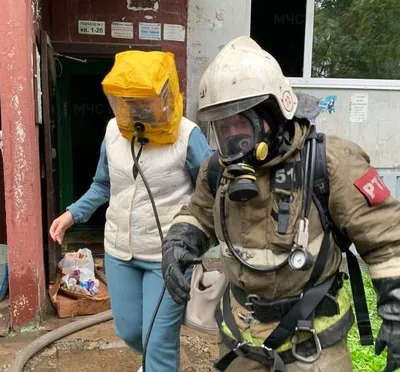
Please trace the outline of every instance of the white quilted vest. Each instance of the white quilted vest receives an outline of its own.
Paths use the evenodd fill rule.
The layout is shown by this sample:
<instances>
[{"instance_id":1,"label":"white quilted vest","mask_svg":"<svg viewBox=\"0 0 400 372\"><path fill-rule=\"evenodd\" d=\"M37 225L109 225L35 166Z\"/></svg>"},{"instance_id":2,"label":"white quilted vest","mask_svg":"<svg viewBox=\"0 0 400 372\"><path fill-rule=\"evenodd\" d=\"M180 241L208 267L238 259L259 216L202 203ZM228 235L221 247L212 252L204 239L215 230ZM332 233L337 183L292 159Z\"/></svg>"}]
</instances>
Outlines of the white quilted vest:
<instances>
[{"instance_id":1,"label":"white quilted vest","mask_svg":"<svg viewBox=\"0 0 400 372\"><path fill-rule=\"evenodd\" d=\"M139 173L135 181L132 174L133 160L130 147L130 142L120 134L115 118L108 123L106 134L106 148L111 186L110 200L106 215L105 235L104 244L107 253L121 260L129 260L133 258L148 261L161 262L161 243L151 203L142 179ZM154 198L164 236L166 235L172 223L173 218L183 205L188 203L193 192L193 188L189 172L185 167L187 152L188 140L191 132L197 125L185 118L182 118L177 139L174 144L161 146L145 144L140 158L139 164L147 180ZM141 145L135 144L136 156Z\"/></svg>"}]
</instances>

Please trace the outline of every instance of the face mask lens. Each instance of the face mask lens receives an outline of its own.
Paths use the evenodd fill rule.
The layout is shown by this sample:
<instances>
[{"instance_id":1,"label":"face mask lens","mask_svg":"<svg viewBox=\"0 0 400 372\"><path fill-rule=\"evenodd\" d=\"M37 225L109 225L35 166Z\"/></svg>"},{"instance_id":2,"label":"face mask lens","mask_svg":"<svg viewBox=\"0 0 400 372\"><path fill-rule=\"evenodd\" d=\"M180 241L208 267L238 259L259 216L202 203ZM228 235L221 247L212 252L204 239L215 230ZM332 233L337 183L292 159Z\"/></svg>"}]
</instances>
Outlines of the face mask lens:
<instances>
[{"instance_id":1,"label":"face mask lens","mask_svg":"<svg viewBox=\"0 0 400 372\"><path fill-rule=\"evenodd\" d=\"M168 84L166 84L159 96L131 98L125 100L130 116L131 122L140 122L152 125L166 125L172 118L172 99Z\"/></svg>"},{"instance_id":2,"label":"face mask lens","mask_svg":"<svg viewBox=\"0 0 400 372\"><path fill-rule=\"evenodd\" d=\"M234 156L241 153L245 153L252 149L254 145L254 131L252 123L243 115L238 114L230 117L219 120L213 122L213 128L219 150L222 156L227 157Z\"/></svg>"}]
</instances>

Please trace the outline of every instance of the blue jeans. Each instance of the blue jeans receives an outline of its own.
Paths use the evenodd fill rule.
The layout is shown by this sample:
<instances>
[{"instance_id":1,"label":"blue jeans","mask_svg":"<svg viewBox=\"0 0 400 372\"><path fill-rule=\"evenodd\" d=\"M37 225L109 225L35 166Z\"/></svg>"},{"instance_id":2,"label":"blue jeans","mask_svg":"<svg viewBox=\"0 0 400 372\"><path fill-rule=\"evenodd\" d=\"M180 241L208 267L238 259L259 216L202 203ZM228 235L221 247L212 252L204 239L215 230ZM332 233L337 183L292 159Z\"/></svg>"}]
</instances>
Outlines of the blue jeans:
<instances>
[{"instance_id":1,"label":"blue jeans","mask_svg":"<svg viewBox=\"0 0 400 372\"><path fill-rule=\"evenodd\" d=\"M122 338L135 352L143 353L143 346L149 325L164 283L161 268L161 263L136 260L122 261L105 253L105 260L108 288L117 337ZM179 371L180 363L180 329L184 313L185 307L174 302L166 289L165 294L153 326L146 353L146 372L168 372ZM187 270L185 275L189 280L192 270Z\"/></svg>"}]
</instances>

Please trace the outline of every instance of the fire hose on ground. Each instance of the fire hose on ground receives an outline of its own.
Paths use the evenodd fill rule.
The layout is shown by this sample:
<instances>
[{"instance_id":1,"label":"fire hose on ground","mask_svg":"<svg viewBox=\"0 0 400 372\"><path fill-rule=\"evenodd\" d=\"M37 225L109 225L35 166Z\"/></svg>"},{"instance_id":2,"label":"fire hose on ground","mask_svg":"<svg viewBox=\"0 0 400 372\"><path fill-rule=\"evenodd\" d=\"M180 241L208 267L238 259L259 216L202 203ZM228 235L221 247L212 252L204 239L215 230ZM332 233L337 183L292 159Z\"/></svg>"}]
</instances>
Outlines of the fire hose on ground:
<instances>
[{"instance_id":1,"label":"fire hose on ground","mask_svg":"<svg viewBox=\"0 0 400 372\"><path fill-rule=\"evenodd\" d=\"M47 346L60 339L84 329L92 326L112 319L113 317L110 309L109 310L72 323L65 325L50 332L38 338L21 351L14 360L10 368L10 372L22 372L25 365L30 358Z\"/></svg>"}]
</instances>

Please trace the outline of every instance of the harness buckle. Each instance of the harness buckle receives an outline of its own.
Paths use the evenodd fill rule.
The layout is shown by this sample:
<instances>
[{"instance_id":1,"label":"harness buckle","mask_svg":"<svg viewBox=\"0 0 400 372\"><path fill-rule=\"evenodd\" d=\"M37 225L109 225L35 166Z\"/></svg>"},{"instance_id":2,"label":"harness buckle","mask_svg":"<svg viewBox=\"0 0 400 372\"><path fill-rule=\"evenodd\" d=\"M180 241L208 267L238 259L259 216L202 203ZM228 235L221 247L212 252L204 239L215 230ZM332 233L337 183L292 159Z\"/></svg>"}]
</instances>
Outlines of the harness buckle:
<instances>
[{"instance_id":1,"label":"harness buckle","mask_svg":"<svg viewBox=\"0 0 400 372\"><path fill-rule=\"evenodd\" d=\"M256 319L254 318L252 314L255 312L250 311L245 315L239 312L237 313L239 318L244 322L247 324L253 324L253 325L261 323Z\"/></svg>"},{"instance_id":2,"label":"harness buckle","mask_svg":"<svg viewBox=\"0 0 400 372\"><path fill-rule=\"evenodd\" d=\"M237 356L245 356L251 353L252 352L251 348L260 348L269 358L273 358L272 354L274 350L268 347L263 344L259 345L255 345L250 342L246 341L239 343L233 350Z\"/></svg>"},{"instance_id":3,"label":"harness buckle","mask_svg":"<svg viewBox=\"0 0 400 372\"><path fill-rule=\"evenodd\" d=\"M261 322L256 319L253 316L255 312L253 306L252 299L260 300L260 297L257 295L251 294L247 296L247 301L245 304L245 306L247 310L248 311L246 315L242 314L243 313L238 312L238 317L242 320L247 324L258 324Z\"/></svg>"},{"instance_id":4,"label":"harness buckle","mask_svg":"<svg viewBox=\"0 0 400 372\"><path fill-rule=\"evenodd\" d=\"M245 356L251 353L250 343L245 341L240 343L233 349L233 351L237 356Z\"/></svg>"},{"instance_id":5,"label":"harness buckle","mask_svg":"<svg viewBox=\"0 0 400 372\"><path fill-rule=\"evenodd\" d=\"M245 306L249 312L249 313L254 314L254 310L252 300L254 299L260 301L260 297L258 295L250 294L247 297L247 303L246 301Z\"/></svg>"},{"instance_id":6,"label":"harness buckle","mask_svg":"<svg viewBox=\"0 0 400 372\"><path fill-rule=\"evenodd\" d=\"M263 344L259 346L264 352L268 353L269 356L274 350L268 347Z\"/></svg>"},{"instance_id":7,"label":"harness buckle","mask_svg":"<svg viewBox=\"0 0 400 372\"><path fill-rule=\"evenodd\" d=\"M306 363L312 363L316 361L320 356L322 351L322 347L320 341L320 340L316 331L313 327L302 326L298 325L295 330L295 334L293 336L291 341L292 343L292 353L295 358L300 361ZM297 335L298 332L306 332L311 333L316 347L316 354L312 356L308 357L304 357L298 354L297 351L298 336Z\"/></svg>"}]
</instances>

